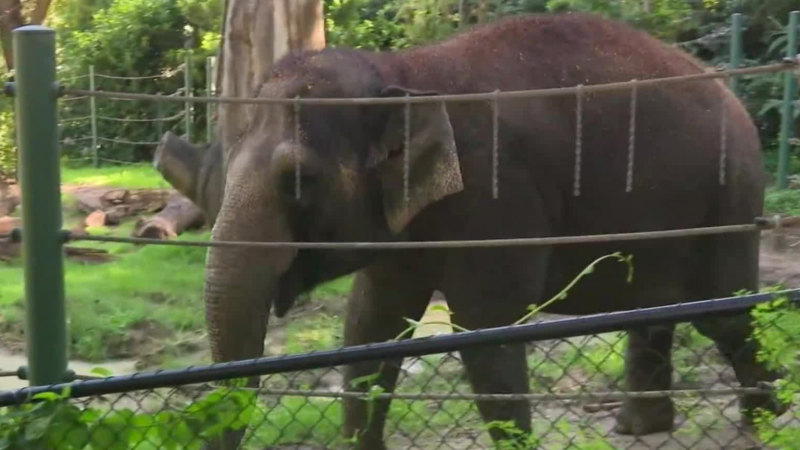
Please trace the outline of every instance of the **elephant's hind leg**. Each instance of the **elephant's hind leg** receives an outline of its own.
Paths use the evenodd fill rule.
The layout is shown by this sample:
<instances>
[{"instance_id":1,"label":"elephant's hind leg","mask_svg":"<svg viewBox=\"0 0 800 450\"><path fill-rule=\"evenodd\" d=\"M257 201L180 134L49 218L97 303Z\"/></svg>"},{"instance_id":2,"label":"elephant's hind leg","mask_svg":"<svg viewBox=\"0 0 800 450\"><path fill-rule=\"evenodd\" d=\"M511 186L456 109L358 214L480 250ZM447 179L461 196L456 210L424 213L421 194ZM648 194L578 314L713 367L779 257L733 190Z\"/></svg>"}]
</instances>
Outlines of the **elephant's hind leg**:
<instances>
[{"instance_id":1,"label":"elephant's hind leg","mask_svg":"<svg viewBox=\"0 0 800 450\"><path fill-rule=\"evenodd\" d=\"M758 256L759 238L756 234L751 236L719 236L708 238L703 244L707 250L704 254L711 260L707 266L709 270L699 272L694 284L695 294L699 299L708 299L730 297L736 292L743 289L754 291L758 290ZM744 387L755 387L760 382L770 382L780 377L779 373L769 369L757 360L757 344L752 338L752 323L749 314L744 313L735 316L710 318L694 321L693 324L699 332L715 342L716 346L733 368L739 383ZM751 424L753 415L757 408L763 408L780 416L788 408L766 392L762 394L747 394L740 397L740 407L745 425Z\"/></svg>"},{"instance_id":2,"label":"elephant's hind leg","mask_svg":"<svg viewBox=\"0 0 800 450\"><path fill-rule=\"evenodd\" d=\"M386 341L397 337L407 326L404 317L417 320L423 315L434 289L423 278L415 276L414 270L407 271L390 263L379 263L357 274L352 291L347 313L344 340L347 346ZM355 448L360 449L379 450L384 448L383 431L390 401L385 399L375 400L371 407L364 400L344 398L344 432L347 437L357 436ZM384 392L393 392L398 377L402 358L378 362L364 362L347 366L345 372L345 390L365 390L368 383L350 383L359 378L379 373L378 377L367 382L383 387Z\"/></svg>"}]
</instances>

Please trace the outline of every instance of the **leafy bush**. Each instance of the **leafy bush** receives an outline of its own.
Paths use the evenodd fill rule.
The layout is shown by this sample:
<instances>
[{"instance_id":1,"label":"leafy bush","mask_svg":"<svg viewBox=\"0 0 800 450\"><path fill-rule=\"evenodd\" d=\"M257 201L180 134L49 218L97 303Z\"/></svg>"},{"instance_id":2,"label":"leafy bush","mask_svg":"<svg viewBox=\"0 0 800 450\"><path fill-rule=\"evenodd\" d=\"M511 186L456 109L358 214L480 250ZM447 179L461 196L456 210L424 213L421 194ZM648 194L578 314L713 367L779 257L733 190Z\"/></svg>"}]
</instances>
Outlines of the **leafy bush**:
<instances>
[{"instance_id":1,"label":"leafy bush","mask_svg":"<svg viewBox=\"0 0 800 450\"><path fill-rule=\"evenodd\" d=\"M232 388L220 388L181 408L166 409L153 414L145 413L136 413L126 408L120 408L109 411L88 407L82 408L68 401L68 391L62 395L47 393L36 396L38 402L8 409L0 414L0 449L43 448L70 450L87 449L97 450L104 449L200 449L204 441L220 437L226 431L240 430L248 424L255 411L256 400L254 391Z\"/></svg>"},{"instance_id":2,"label":"leafy bush","mask_svg":"<svg viewBox=\"0 0 800 450\"><path fill-rule=\"evenodd\" d=\"M94 66L96 74L132 77L150 77L161 74L160 79L122 80L96 76L96 89L185 95L180 91L185 85L183 73L175 70L182 67L187 55L191 55L191 85L196 94L202 95L205 84L205 58L213 54L218 43L221 11L220 2L215 0L107 0L93 2L92 8L87 8L87 2L62 2L54 11L54 25L59 34L58 60L60 77L74 87L88 89L89 66ZM177 103L158 104L144 101L117 101L98 99L98 134L101 138L99 153L105 158L126 161L150 161L154 145L137 145L110 141L156 142L161 132L171 129L179 133L185 133L184 121L178 118L161 124L153 122L121 122L113 119L142 120L176 116L183 111L184 105ZM61 101L62 137L64 154L71 157L88 157L91 153L90 145L91 125L88 120L78 120L90 114L88 101ZM204 132L205 122L202 112L194 113L193 136Z\"/></svg>"},{"instance_id":3,"label":"leafy bush","mask_svg":"<svg viewBox=\"0 0 800 450\"><path fill-rule=\"evenodd\" d=\"M759 305L753 310L754 328L753 336L760 346L758 358L770 368L785 371L783 377L774 383L778 398L785 404L796 405L795 398L800 392L800 366L797 359L800 348L800 309L795 305L788 302L786 298L782 297L773 301ZM756 427L759 438L772 448L783 449L795 449L800 438L800 428L795 421L800 418L800 411L795 409L788 412L796 420L791 423L778 424L775 415L762 410L756 421Z\"/></svg>"}]
</instances>

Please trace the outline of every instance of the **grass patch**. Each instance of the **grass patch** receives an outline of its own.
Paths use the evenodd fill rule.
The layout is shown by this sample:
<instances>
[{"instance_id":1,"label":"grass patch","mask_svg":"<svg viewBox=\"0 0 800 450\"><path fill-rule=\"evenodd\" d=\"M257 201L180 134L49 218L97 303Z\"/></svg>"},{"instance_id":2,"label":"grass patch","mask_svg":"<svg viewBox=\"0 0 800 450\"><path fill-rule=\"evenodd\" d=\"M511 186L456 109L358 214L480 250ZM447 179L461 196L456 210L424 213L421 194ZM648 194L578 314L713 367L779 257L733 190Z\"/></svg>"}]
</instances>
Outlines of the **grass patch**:
<instances>
[{"instance_id":1,"label":"grass patch","mask_svg":"<svg viewBox=\"0 0 800 450\"><path fill-rule=\"evenodd\" d=\"M90 166L76 166L68 164L62 164L61 171L61 183L71 185L90 185L137 189L162 189L170 187L169 183L148 163L120 166L104 166L97 168Z\"/></svg>"},{"instance_id":2,"label":"grass patch","mask_svg":"<svg viewBox=\"0 0 800 450\"><path fill-rule=\"evenodd\" d=\"M311 296L316 299L320 298L343 297L349 295L354 279L354 275L350 275L348 276L342 277L323 284L313 290Z\"/></svg>"},{"instance_id":3,"label":"grass patch","mask_svg":"<svg viewBox=\"0 0 800 450\"><path fill-rule=\"evenodd\" d=\"M149 246L138 249L125 244L105 244L91 243L93 247L104 248L120 259L112 264L86 265L69 261L65 262L65 289L69 318L70 352L72 356L94 361L114 356L123 356L138 349L128 347L137 343L130 341L130 330L138 330L142 339L160 338L178 332L203 330L204 326L202 291L205 253L203 248ZM24 320L23 301L23 274L21 264L15 263L0 270L0 323L6 332L20 333L16 337L21 339L21 327ZM203 237L187 234L180 239L195 239ZM164 335L154 336L160 329Z\"/></svg>"},{"instance_id":4,"label":"grass patch","mask_svg":"<svg viewBox=\"0 0 800 450\"><path fill-rule=\"evenodd\" d=\"M206 249L193 247L137 246L120 243L72 242L69 246L101 248L118 258L115 262L97 265L88 265L66 260L65 265L65 290L69 319L70 357L100 362L107 358L147 355L149 345L166 345L188 334L205 332L203 290ZM21 261L0 265L0 331L3 335L1 340L13 348L24 341L23 274ZM342 320L334 314L318 314L289 324L287 352L296 353L340 346L342 341ZM352 275L319 286L314 292L314 302L346 295L352 283ZM130 235L135 222L128 220L118 226L91 230L92 234ZM209 230L199 233L185 233L178 240L209 240ZM82 216L71 217L66 213L64 219L67 229L72 221L82 220Z\"/></svg>"},{"instance_id":5,"label":"grass patch","mask_svg":"<svg viewBox=\"0 0 800 450\"><path fill-rule=\"evenodd\" d=\"M768 188L765 195L764 210L765 214L775 214L800 215L800 190L779 190L772 188Z\"/></svg>"},{"instance_id":6,"label":"grass patch","mask_svg":"<svg viewBox=\"0 0 800 450\"><path fill-rule=\"evenodd\" d=\"M277 402L269 405L260 404L250 423L256 426L250 428L245 436L244 448L251 449L261 449L267 447L301 442L309 444L313 443L328 446L341 441L342 406L340 401L327 399L303 398L284 396Z\"/></svg>"},{"instance_id":7,"label":"grass patch","mask_svg":"<svg viewBox=\"0 0 800 450\"><path fill-rule=\"evenodd\" d=\"M290 354L303 353L317 350L337 348L343 346L343 338L342 334L343 322L340 317L323 313L294 321L288 324L286 330L286 340L285 353Z\"/></svg>"},{"instance_id":8,"label":"grass patch","mask_svg":"<svg viewBox=\"0 0 800 450\"><path fill-rule=\"evenodd\" d=\"M345 443L341 434L342 418L342 408L341 401L330 399L300 398L289 396L282 396L279 401L259 405L251 421L252 426L245 436L243 446L248 449L258 449L299 443L323 445L327 448L337 448ZM474 424L476 429L482 426L473 402L460 400L446 401L441 404L418 401L407 401L395 399L391 404L387 419L387 435L391 435L395 429L408 436L416 436L418 440L423 433L433 435L428 438L438 442L438 433L450 427Z\"/></svg>"}]
</instances>

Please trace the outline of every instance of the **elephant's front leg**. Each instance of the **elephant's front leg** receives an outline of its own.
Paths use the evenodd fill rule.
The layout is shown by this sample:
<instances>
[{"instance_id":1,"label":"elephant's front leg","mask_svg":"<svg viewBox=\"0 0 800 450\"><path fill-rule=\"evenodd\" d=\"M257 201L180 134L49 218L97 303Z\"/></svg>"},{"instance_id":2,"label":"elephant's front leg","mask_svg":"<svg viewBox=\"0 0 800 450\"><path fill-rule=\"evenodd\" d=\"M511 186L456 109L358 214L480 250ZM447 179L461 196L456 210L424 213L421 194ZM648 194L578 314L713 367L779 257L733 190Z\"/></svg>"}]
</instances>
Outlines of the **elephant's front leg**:
<instances>
[{"instance_id":1,"label":"elephant's front leg","mask_svg":"<svg viewBox=\"0 0 800 450\"><path fill-rule=\"evenodd\" d=\"M625 371L627 390L636 392L645 391L665 391L670 389L672 372L671 351L674 329L674 325L662 325L628 330L628 338ZM652 398L626 398L617 418L616 432L623 434L639 435L672 430L675 413L672 399L665 396Z\"/></svg>"},{"instance_id":2,"label":"elephant's front leg","mask_svg":"<svg viewBox=\"0 0 800 450\"><path fill-rule=\"evenodd\" d=\"M529 382L524 343L485 348L464 349L460 352L473 390L477 394L529 394ZM517 432L509 433L499 427L489 427L489 434L495 442L513 442L518 439L523 446L531 430L531 413L530 402L526 399L497 401L493 400L480 400L475 402L485 423L500 422L512 422Z\"/></svg>"},{"instance_id":3,"label":"elephant's front leg","mask_svg":"<svg viewBox=\"0 0 800 450\"><path fill-rule=\"evenodd\" d=\"M408 265L393 264L383 261L357 274L348 307L344 337L345 345L350 346L393 339L408 326L404 317L418 320L424 313L434 289ZM383 441L383 431L390 400L376 400L370 408L365 400L346 398L344 402L344 430L346 438L357 436L355 448L377 450L385 448ZM385 392L392 392L397 380L402 358L380 362L365 362L347 366L345 373L345 390L365 390L370 383L381 386ZM351 386L351 381L379 372L378 378Z\"/></svg>"}]
</instances>

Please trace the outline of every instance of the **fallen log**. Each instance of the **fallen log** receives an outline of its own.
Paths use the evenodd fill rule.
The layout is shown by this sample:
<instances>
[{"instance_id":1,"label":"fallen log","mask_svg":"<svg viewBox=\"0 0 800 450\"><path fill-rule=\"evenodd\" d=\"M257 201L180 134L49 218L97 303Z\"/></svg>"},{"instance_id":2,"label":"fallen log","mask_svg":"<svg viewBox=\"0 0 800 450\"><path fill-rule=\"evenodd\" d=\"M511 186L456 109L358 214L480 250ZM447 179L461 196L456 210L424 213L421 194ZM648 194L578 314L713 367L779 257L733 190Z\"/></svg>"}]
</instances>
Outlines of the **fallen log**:
<instances>
[{"instance_id":1,"label":"fallen log","mask_svg":"<svg viewBox=\"0 0 800 450\"><path fill-rule=\"evenodd\" d=\"M0 260L9 261L19 256L21 249L21 244L18 242L14 242L9 236L4 238L0 238ZM5 235L9 233L15 228L22 228L21 218L5 216L0 218L0 234Z\"/></svg>"},{"instance_id":2,"label":"fallen log","mask_svg":"<svg viewBox=\"0 0 800 450\"><path fill-rule=\"evenodd\" d=\"M115 258L105 250L85 247L77 247L65 246L64 248L66 257L71 260L86 263L104 263L113 261Z\"/></svg>"},{"instance_id":3,"label":"fallen log","mask_svg":"<svg viewBox=\"0 0 800 450\"><path fill-rule=\"evenodd\" d=\"M187 198L181 195L173 195L168 199L166 207L155 215L150 217L137 220L131 236L138 237L164 240L176 237L186 230L202 227L205 222L205 217L202 210Z\"/></svg>"},{"instance_id":4,"label":"fallen log","mask_svg":"<svg viewBox=\"0 0 800 450\"><path fill-rule=\"evenodd\" d=\"M175 191L167 190L157 190L143 189L137 190L113 188L88 187L76 189L73 194L77 201L77 208L88 215L100 210L111 216L112 222L107 224L112 224L126 217L141 214L151 214L165 208L167 198Z\"/></svg>"},{"instance_id":5,"label":"fallen log","mask_svg":"<svg viewBox=\"0 0 800 450\"><path fill-rule=\"evenodd\" d=\"M87 263L101 263L113 261L114 257L105 250L96 248L82 247L64 246L64 255L71 260ZM0 238L0 260L9 261L19 258L22 250L20 242L15 242L8 237ZM21 228L22 224L21 219L17 217L7 217L0 217L0 234L5 234L9 233L15 228ZM80 233L80 229L75 231Z\"/></svg>"},{"instance_id":6,"label":"fallen log","mask_svg":"<svg viewBox=\"0 0 800 450\"><path fill-rule=\"evenodd\" d=\"M19 204L19 196L14 195L8 183L1 179L0 180L0 216L5 216L9 215L14 212L14 211Z\"/></svg>"}]
</instances>

